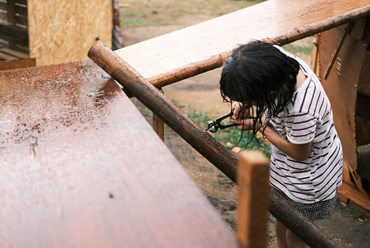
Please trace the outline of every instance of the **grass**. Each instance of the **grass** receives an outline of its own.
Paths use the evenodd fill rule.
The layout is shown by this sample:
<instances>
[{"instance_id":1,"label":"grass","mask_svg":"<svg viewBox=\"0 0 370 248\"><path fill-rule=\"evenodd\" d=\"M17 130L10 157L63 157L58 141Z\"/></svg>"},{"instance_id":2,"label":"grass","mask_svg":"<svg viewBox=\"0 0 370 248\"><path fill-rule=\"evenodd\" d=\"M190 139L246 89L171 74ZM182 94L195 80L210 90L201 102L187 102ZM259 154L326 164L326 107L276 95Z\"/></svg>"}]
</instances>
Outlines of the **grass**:
<instances>
[{"instance_id":1,"label":"grass","mask_svg":"<svg viewBox=\"0 0 370 248\"><path fill-rule=\"evenodd\" d=\"M176 17L184 15L201 15L220 16L252 5L263 1L253 0L189 0L185 1L173 0L124 0L128 7L120 9L121 23L123 27L159 26L164 25L176 25Z\"/></svg>"},{"instance_id":2,"label":"grass","mask_svg":"<svg viewBox=\"0 0 370 248\"><path fill-rule=\"evenodd\" d=\"M232 149L233 147L238 146L244 149L253 150L261 150L268 158L271 155L269 147L259 135L252 137L252 132L248 131L242 133L240 130L232 126L231 128L220 130L216 133L212 133L211 135L228 149ZM212 118L208 117L207 113L196 111L198 110L194 110L188 114L190 118L191 118L202 127L206 130L208 123Z\"/></svg>"},{"instance_id":3,"label":"grass","mask_svg":"<svg viewBox=\"0 0 370 248\"><path fill-rule=\"evenodd\" d=\"M234 127L229 128L221 130L216 133L211 133L212 136L228 149L230 150L237 145L243 149L254 150L261 150L268 158L271 155L269 145L265 143L261 137L259 136L252 138L252 133L249 131L243 132L243 137L241 131ZM187 114L191 118L203 128L206 129L208 125L208 121L215 118L210 118L207 113L194 110ZM228 187L232 187L235 186L235 183L225 175L222 172L217 175L218 184ZM185 105L177 105L176 100L171 101L180 108L185 108Z\"/></svg>"},{"instance_id":4,"label":"grass","mask_svg":"<svg viewBox=\"0 0 370 248\"><path fill-rule=\"evenodd\" d=\"M289 44L284 46L284 49L289 52L296 55L303 54L312 54L312 45L310 46L298 46L291 44Z\"/></svg>"}]
</instances>

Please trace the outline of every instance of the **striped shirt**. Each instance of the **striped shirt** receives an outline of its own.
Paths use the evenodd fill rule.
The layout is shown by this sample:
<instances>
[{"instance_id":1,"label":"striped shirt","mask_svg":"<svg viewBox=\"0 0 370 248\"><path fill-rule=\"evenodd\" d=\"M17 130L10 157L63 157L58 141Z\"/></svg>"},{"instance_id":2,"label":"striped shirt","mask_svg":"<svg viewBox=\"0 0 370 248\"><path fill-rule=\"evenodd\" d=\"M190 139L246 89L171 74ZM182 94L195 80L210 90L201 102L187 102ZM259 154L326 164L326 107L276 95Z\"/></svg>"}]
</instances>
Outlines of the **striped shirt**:
<instances>
[{"instance_id":1,"label":"striped shirt","mask_svg":"<svg viewBox=\"0 0 370 248\"><path fill-rule=\"evenodd\" d=\"M305 62L295 56L288 53L281 48L276 46L281 51L299 62L301 68L307 77L304 83L294 92L291 103L289 103L285 110L271 120L272 127L285 139L294 144L306 144L312 142L310 156L304 161L297 161L282 152L274 145L270 144L271 150L271 158L270 181L272 186L281 190L291 199L295 201L308 204L331 199L336 196L336 190L342 182L342 172L343 156L342 147L333 122L333 116L330 103L322 86L318 78Z\"/></svg>"}]
</instances>

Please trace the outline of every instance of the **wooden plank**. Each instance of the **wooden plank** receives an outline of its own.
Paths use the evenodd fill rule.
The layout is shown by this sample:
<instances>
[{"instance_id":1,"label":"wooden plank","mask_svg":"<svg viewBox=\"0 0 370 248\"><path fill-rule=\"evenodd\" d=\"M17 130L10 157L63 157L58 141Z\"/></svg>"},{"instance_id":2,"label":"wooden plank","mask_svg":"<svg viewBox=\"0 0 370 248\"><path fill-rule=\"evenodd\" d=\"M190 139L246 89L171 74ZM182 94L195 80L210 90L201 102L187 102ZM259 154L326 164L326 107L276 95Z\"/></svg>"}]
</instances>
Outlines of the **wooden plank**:
<instances>
[{"instance_id":1,"label":"wooden plank","mask_svg":"<svg viewBox=\"0 0 370 248\"><path fill-rule=\"evenodd\" d=\"M29 58L29 55L22 52L17 51L4 47L5 48L0 48L0 53L8 54L18 58Z\"/></svg>"},{"instance_id":2,"label":"wooden plank","mask_svg":"<svg viewBox=\"0 0 370 248\"><path fill-rule=\"evenodd\" d=\"M326 92L332 104L334 121L343 147L344 164L343 173L343 180L350 185L354 183L359 190L363 191L361 184L361 179L357 169L357 154L355 114L357 98L357 91L361 72L365 57L368 40L361 40L355 39L351 36L347 36L335 62L335 71L333 68L326 81L323 77L324 71L329 63L333 52L338 42L344 31L340 28L337 28L321 33L319 37L319 76Z\"/></svg>"},{"instance_id":3,"label":"wooden plank","mask_svg":"<svg viewBox=\"0 0 370 248\"><path fill-rule=\"evenodd\" d=\"M0 72L0 165L1 196L0 201L0 247L107 247L239 247L238 240L193 182L172 154L116 83L91 61L72 63L5 71Z\"/></svg>"},{"instance_id":4,"label":"wooden plank","mask_svg":"<svg viewBox=\"0 0 370 248\"><path fill-rule=\"evenodd\" d=\"M19 25L20 25L24 26L21 28L25 28L25 26L28 26L28 20L27 16L16 16L15 19L15 23Z\"/></svg>"},{"instance_id":5,"label":"wooden plank","mask_svg":"<svg viewBox=\"0 0 370 248\"><path fill-rule=\"evenodd\" d=\"M163 142L164 140L164 122L155 114L153 114L153 129L158 135Z\"/></svg>"},{"instance_id":6,"label":"wooden plank","mask_svg":"<svg viewBox=\"0 0 370 248\"><path fill-rule=\"evenodd\" d=\"M0 60L5 61L13 60L17 60L18 58L18 57L4 53L0 52Z\"/></svg>"},{"instance_id":7,"label":"wooden plank","mask_svg":"<svg viewBox=\"0 0 370 248\"><path fill-rule=\"evenodd\" d=\"M21 15L27 17L28 13L27 12L27 6L22 6L16 5L15 8L15 13L19 15Z\"/></svg>"},{"instance_id":8,"label":"wooden plank","mask_svg":"<svg viewBox=\"0 0 370 248\"><path fill-rule=\"evenodd\" d=\"M344 184L340 186L338 190L340 199L348 204L349 204L356 207L360 206L362 209L366 211L366 215L370 217L370 199L365 194L361 193L356 189L352 187L347 184Z\"/></svg>"},{"instance_id":9,"label":"wooden plank","mask_svg":"<svg viewBox=\"0 0 370 248\"><path fill-rule=\"evenodd\" d=\"M108 44L112 45L113 12L112 1L106 0L73 1L57 0L49 1L41 0L29 1L28 10L28 28L30 40L29 47L31 57L36 58L37 65L43 65L69 62L88 59L86 55L89 48L98 38Z\"/></svg>"},{"instance_id":10,"label":"wooden plank","mask_svg":"<svg viewBox=\"0 0 370 248\"><path fill-rule=\"evenodd\" d=\"M237 216L237 236L241 243L243 248L265 248L266 246L267 225L268 217L268 210L270 194L269 175L269 160L261 151L242 151L238 154L239 159L238 168L238 181Z\"/></svg>"},{"instance_id":11,"label":"wooden plank","mask_svg":"<svg viewBox=\"0 0 370 248\"><path fill-rule=\"evenodd\" d=\"M15 0L16 5L22 5L27 6L27 0Z\"/></svg>"},{"instance_id":12,"label":"wooden plank","mask_svg":"<svg viewBox=\"0 0 370 248\"><path fill-rule=\"evenodd\" d=\"M36 62L35 59L31 58L26 59L15 60L4 62L0 62L0 70L5 70L21 68L30 67L36 66Z\"/></svg>"},{"instance_id":13,"label":"wooden plank","mask_svg":"<svg viewBox=\"0 0 370 248\"><path fill-rule=\"evenodd\" d=\"M118 55L150 81L155 78L160 81L170 73L172 77L179 76L174 80L178 81L182 79L179 71L197 64L215 58L214 68L221 66L217 57L229 52L238 45L257 39L263 39L282 44L303 38L362 17L370 14L370 5L369 0L345 0L333 1L311 0L298 1L282 0L270 0L205 22L126 47L116 51ZM203 72L201 68L193 67L187 77Z\"/></svg>"}]
</instances>

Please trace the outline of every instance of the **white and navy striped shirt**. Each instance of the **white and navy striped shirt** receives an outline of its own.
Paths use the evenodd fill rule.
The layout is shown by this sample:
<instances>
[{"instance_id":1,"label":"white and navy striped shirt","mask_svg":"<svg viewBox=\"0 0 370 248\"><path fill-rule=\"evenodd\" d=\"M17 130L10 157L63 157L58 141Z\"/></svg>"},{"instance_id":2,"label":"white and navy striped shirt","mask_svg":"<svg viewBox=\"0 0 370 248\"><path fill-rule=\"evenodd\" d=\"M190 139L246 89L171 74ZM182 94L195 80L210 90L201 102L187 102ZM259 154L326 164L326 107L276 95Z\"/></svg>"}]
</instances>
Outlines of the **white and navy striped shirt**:
<instances>
[{"instance_id":1,"label":"white and navy striped shirt","mask_svg":"<svg viewBox=\"0 0 370 248\"><path fill-rule=\"evenodd\" d=\"M283 138L294 144L304 144L312 142L311 151L309 156L306 160L301 162L297 161L283 153L271 143L271 159L270 182L272 186L277 188L284 192L288 197L295 201L303 203L313 203L331 199L335 197L337 188L342 182L342 172L343 156L342 147L334 125L332 111L330 103L322 86L318 78L306 63L300 59L288 53L281 48L276 47L289 56L295 58L299 63L301 68L307 77L305 81L294 93L291 101L283 112L270 120L273 127Z\"/></svg>"}]
</instances>

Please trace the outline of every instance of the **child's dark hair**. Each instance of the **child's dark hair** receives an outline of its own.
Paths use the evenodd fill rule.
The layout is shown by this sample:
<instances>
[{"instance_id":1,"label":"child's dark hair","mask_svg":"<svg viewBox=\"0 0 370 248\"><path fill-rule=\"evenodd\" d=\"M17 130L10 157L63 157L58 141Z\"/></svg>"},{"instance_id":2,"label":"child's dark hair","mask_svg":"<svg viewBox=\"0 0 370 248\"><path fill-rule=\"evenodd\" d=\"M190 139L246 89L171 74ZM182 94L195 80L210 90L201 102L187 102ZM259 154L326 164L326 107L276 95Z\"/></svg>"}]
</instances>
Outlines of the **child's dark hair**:
<instances>
[{"instance_id":1,"label":"child's dark hair","mask_svg":"<svg viewBox=\"0 0 370 248\"><path fill-rule=\"evenodd\" d=\"M220 82L220 89L223 99L228 102L237 101L242 103L244 110L254 105L254 121L253 136L257 133L256 124L261 121L265 108L269 110L268 116L266 116L267 120L272 117L283 111L293 96L296 79L299 69L299 63L294 59L281 52L279 49L270 44L259 41L255 41L235 48L231 56L225 60Z\"/></svg>"}]
</instances>

